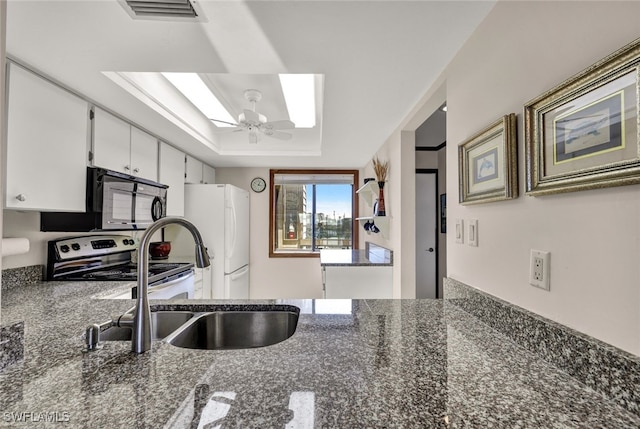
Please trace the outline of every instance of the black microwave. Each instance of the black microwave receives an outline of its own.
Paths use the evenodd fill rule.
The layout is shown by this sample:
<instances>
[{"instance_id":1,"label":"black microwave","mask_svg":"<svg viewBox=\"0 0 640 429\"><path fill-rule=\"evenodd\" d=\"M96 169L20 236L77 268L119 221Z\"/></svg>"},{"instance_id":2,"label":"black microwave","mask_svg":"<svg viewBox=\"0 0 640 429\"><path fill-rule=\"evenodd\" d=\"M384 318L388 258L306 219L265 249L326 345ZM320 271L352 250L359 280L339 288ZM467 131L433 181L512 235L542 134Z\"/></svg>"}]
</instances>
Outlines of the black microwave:
<instances>
[{"instance_id":1,"label":"black microwave","mask_svg":"<svg viewBox=\"0 0 640 429\"><path fill-rule=\"evenodd\" d=\"M86 212L82 213L58 212L41 212L41 231L87 232L105 230L132 230L145 229L155 221L166 216L167 185L162 184L133 176L101 168L87 167L86 197Z\"/></svg>"}]
</instances>

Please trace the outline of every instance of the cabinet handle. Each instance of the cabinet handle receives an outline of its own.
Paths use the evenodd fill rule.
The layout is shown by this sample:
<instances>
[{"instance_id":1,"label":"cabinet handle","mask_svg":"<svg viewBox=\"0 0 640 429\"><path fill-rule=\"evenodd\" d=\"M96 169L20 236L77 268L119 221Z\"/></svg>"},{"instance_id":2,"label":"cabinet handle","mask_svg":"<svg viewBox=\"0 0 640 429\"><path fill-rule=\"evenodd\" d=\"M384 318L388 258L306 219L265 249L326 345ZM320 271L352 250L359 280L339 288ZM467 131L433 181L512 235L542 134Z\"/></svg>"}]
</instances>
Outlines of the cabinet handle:
<instances>
[{"instance_id":1,"label":"cabinet handle","mask_svg":"<svg viewBox=\"0 0 640 429\"><path fill-rule=\"evenodd\" d=\"M140 169L136 167L137 168L134 168L133 172L135 173L139 173Z\"/></svg>"},{"instance_id":2,"label":"cabinet handle","mask_svg":"<svg viewBox=\"0 0 640 429\"><path fill-rule=\"evenodd\" d=\"M130 166L129 165L125 165L124 168L125 171L129 171L130 170Z\"/></svg>"},{"instance_id":3,"label":"cabinet handle","mask_svg":"<svg viewBox=\"0 0 640 429\"><path fill-rule=\"evenodd\" d=\"M15 198L19 201L22 202L26 201L26 195L22 194L18 194Z\"/></svg>"}]
</instances>

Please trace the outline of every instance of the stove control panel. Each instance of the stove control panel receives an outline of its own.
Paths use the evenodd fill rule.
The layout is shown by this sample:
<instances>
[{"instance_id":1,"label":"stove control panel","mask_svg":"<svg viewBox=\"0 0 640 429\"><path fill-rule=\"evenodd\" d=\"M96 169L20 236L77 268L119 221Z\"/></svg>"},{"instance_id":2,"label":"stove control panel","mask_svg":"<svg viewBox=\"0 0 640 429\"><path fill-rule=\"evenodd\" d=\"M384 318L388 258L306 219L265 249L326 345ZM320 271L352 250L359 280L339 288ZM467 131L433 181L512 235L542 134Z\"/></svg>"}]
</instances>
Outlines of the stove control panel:
<instances>
[{"instance_id":1,"label":"stove control panel","mask_svg":"<svg viewBox=\"0 0 640 429\"><path fill-rule=\"evenodd\" d=\"M98 256L113 253L136 250L139 243L139 239L128 236L111 235L107 236L95 235L97 236L88 236L68 238L57 240L53 243L57 251L58 260L74 259L81 257L87 257Z\"/></svg>"}]
</instances>

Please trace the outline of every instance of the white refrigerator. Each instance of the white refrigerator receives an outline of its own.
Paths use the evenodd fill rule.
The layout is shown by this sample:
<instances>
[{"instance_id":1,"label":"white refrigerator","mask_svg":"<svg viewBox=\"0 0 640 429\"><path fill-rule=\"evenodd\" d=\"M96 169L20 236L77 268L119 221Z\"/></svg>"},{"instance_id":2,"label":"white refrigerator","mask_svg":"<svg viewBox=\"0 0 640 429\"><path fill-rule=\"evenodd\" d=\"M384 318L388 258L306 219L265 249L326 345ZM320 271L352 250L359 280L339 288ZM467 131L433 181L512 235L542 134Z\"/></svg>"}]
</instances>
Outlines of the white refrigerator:
<instances>
[{"instance_id":1,"label":"white refrigerator","mask_svg":"<svg viewBox=\"0 0 640 429\"><path fill-rule=\"evenodd\" d=\"M249 191L227 184L185 184L185 206L184 217L198 228L211 258L211 268L203 270L202 299L249 299ZM179 255L193 254L193 240L190 233L182 228L174 240ZM172 242L172 253L174 245Z\"/></svg>"}]
</instances>

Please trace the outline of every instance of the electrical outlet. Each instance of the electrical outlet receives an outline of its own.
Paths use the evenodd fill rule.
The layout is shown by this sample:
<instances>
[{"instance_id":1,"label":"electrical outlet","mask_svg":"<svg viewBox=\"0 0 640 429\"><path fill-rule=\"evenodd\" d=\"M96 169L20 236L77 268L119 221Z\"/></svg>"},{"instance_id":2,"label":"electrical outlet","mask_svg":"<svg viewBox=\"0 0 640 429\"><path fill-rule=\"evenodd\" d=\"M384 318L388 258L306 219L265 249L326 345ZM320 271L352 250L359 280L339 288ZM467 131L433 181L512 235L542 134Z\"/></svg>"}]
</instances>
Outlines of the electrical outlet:
<instances>
[{"instance_id":1,"label":"electrical outlet","mask_svg":"<svg viewBox=\"0 0 640 429\"><path fill-rule=\"evenodd\" d=\"M550 290L550 253L545 251L532 250L530 257L530 284L545 290Z\"/></svg>"},{"instance_id":2,"label":"electrical outlet","mask_svg":"<svg viewBox=\"0 0 640 429\"><path fill-rule=\"evenodd\" d=\"M455 231L456 243L464 243L464 223L463 219L456 219L455 226Z\"/></svg>"},{"instance_id":3,"label":"electrical outlet","mask_svg":"<svg viewBox=\"0 0 640 429\"><path fill-rule=\"evenodd\" d=\"M468 223L468 237L467 244L470 246L478 247L478 220L476 219L470 219Z\"/></svg>"}]
</instances>

